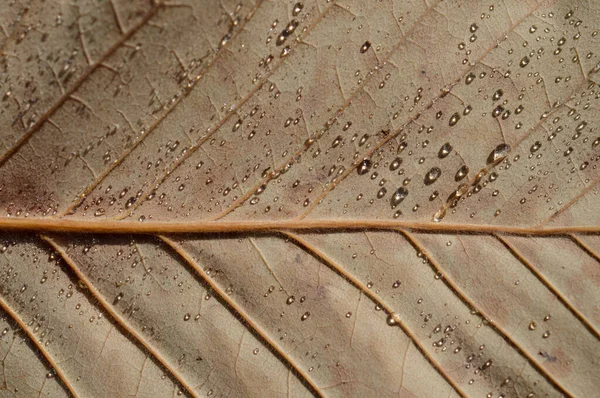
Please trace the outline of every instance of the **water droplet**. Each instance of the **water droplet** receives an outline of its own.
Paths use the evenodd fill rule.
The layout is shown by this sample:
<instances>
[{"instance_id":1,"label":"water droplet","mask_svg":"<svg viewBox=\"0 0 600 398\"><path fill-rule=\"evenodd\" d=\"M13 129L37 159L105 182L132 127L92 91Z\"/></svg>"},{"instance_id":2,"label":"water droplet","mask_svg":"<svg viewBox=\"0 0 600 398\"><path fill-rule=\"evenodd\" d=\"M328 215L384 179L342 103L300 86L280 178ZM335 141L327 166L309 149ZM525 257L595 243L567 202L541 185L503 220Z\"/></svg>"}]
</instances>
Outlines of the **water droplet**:
<instances>
[{"instance_id":1,"label":"water droplet","mask_svg":"<svg viewBox=\"0 0 600 398\"><path fill-rule=\"evenodd\" d=\"M458 113L454 113L451 117L449 121L449 126L455 126L460 119L460 115Z\"/></svg>"},{"instance_id":2,"label":"water droplet","mask_svg":"<svg viewBox=\"0 0 600 398\"><path fill-rule=\"evenodd\" d=\"M457 182L461 180L467 176L469 170L468 166L464 165L462 165L457 172L455 176L455 181L457 181Z\"/></svg>"},{"instance_id":3,"label":"water droplet","mask_svg":"<svg viewBox=\"0 0 600 398\"><path fill-rule=\"evenodd\" d=\"M408 190L407 189L403 187L399 187L394 193L392 196L390 201L391 203L392 208L396 207L398 205L405 199L408 194Z\"/></svg>"},{"instance_id":4,"label":"water droplet","mask_svg":"<svg viewBox=\"0 0 600 398\"><path fill-rule=\"evenodd\" d=\"M503 90L501 89L499 89L493 94L492 99L493 101L497 101L501 98L503 94Z\"/></svg>"},{"instance_id":5,"label":"water droplet","mask_svg":"<svg viewBox=\"0 0 600 398\"><path fill-rule=\"evenodd\" d=\"M113 305L119 303L117 302L121 301L124 295L122 292L118 294L113 301Z\"/></svg>"},{"instance_id":6,"label":"water droplet","mask_svg":"<svg viewBox=\"0 0 600 398\"><path fill-rule=\"evenodd\" d=\"M489 164L495 164L501 161L507 156L511 149L509 145L505 144L500 144L492 151L488 157L487 162Z\"/></svg>"},{"instance_id":7,"label":"water droplet","mask_svg":"<svg viewBox=\"0 0 600 398\"><path fill-rule=\"evenodd\" d=\"M446 214L446 210L445 208L441 208L434 214L433 219L434 222L439 222L444 218Z\"/></svg>"},{"instance_id":8,"label":"water droplet","mask_svg":"<svg viewBox=\"0 0 600 398\"><path fill-rule=\"evenodd\" d=\"M526 67L530 62L530 59L526 56L522 58L519 64L520 67L522 68Z\"/></svg>"},{"instance_id":9,"label":"water droplet","mask_svg":"<svg viewBox=\"0 0 600 398\"><path fill-rule=\"evenodd\" d=\"M291 53L291 47L289 46L285 46L282 50L280 56L282 58L286 57L287 56Z\"/></svg>"},{"instance_id":10,"label":"water droplet","mask_svg":"<svg viewBox=\"0 0 600 398\"><path fill-rule=\"evenodd\" d=\"M292 15L295 16L297 16L302 10L304 8L304 4L301 2L297 2L294 6L292 11Z\"/></svg>"},{"instance_id":11,"label":"water droplet","mask_svg":"<svg viewBox=\"0 0 600 398\"><path fill-rule=\"evenodd\" d=\"M434 183L441 175L441 169L437 167L432 167L427 173L425 176L424 181L425 185L430 185Z\"/></svg>"},{"instance_id":12,"label":"water droplet","mask_svg":"<svg viewBox=\"0 0 600 398\"><path fill-rule=\"evenodd\" d=\"M361 175L368 173L371 168L372 163L371 162L369 159L364 159L359 165L357 169L358 174Z\"/></svg>"},{"instance_id":13,"label":"water droplet","mask_svg":"<svg viewBox=\"0 0 600 398\"><path fill-rule=\"evenodd\" d=\"M310 315L310 311L309 313L308 311L304 313L301 317L301 321L305 321Z\"/></svg>"},{"instance_id":14,"label":"water droplet","mask_svg":"<svg viewBox=\"0 0 600 398\"><path fill-rule=\"evenodd\" d=\"M442 159L448 156L453 149L452 145L450 143L446 142L447 143L443 144L438 153L438 157L441 159Z\"/></svg>"},{"instance_id":15,"label":"water droplet","mask_svg":"<svg viewBox=\"0 0 600 398\"><path fill-rule=\"evenodd\" d=\"M398 324L396 320L392 314L390 314L386 319L386 324L389 326L397 326Z\"/></svg>"},{"instance_id":16,"label":"water droplet","mask_svg":"<svg viewBox=\"0 0 600 398\"><path fill-rule=\"evenodd\" d=\"M541 147L542 145L540 141L536 141L531 147L530 149L531 153L537 152Z\"/></svg>"},{"instance_id":17,"label":"water droplet","mask_svg":"<svg viewBox=\"0 0 600 398\"><path fill-rule=\"evenodd\" d=\"M391 162L389 167L390 171L395 171L399 168L402 163L402 159L398 157L397 157Z\"/></svg>"},{"instance_id":18,"label":"water droplet","mask_svg":"<svg viewBox=\"0 0 600 398\"><path fill-rule=\"evenodd\" d=\"M371 46L371 45L370 41L365 41L361 47L360 49L360 53L365 53Z\"/></svg>"}]
</instances>

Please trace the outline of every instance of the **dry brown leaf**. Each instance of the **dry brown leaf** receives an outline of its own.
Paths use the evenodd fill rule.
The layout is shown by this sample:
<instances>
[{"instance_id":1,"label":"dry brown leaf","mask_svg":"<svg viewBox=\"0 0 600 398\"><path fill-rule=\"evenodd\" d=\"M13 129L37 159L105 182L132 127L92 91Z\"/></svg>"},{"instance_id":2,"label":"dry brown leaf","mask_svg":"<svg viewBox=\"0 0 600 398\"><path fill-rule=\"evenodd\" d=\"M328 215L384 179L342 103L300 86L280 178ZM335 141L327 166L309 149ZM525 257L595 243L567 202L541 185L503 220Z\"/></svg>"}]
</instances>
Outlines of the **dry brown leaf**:
<instances>
[{"instance_id":1,"label":"dry brown leaf","mask_svg":"<svg viewBox=\"0 0 600 398\"><path fill-rule=\"evenodd\" d=\"M0 4L0 106L0 347L2 396L150 397L177 396L269 397L273 396L438 397L592 397L600 391L600 73L600 3L596 0L415 1L296 0L11 0Z\"/></svg>"}]
</instances>

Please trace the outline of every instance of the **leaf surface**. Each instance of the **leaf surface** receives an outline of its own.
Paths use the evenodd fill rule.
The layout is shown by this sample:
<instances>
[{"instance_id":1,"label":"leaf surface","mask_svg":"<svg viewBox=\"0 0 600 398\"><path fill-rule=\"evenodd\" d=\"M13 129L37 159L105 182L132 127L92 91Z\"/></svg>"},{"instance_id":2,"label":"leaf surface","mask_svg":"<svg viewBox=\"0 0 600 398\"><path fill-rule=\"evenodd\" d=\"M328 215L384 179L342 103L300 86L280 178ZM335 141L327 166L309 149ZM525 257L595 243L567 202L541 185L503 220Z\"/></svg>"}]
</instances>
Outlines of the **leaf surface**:
<instances>
[{"instance_id":1,"label":"leaf surface","mask_svg":"<svg viewBox=\"0 0 600 398\"><path fill-rule=\"evenodd\" d=\"M346 396L591 397L599 389L600 291L600 134L600 4L594 0L507 0L495 3L456 0L434 1L285 0L51 1L20 0L0 5L1 50L0 173L0 353L3 375L0 391L7 396Z\"/></svg>"}]
</instances>

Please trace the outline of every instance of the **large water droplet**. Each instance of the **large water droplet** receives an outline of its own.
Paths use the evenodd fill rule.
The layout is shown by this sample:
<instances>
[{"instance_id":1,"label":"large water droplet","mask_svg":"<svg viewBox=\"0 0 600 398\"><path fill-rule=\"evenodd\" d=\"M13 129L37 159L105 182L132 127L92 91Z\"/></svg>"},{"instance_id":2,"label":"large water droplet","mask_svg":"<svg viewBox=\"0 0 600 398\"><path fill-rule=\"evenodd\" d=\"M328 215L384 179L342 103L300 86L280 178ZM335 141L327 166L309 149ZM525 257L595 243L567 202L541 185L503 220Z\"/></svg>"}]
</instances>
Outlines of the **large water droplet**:
<instances>
[{"instance_id":1,"label":"large water droplet","mask_svg":"<svg viewBox=\"0 0 600 398\"><path fill-rule=\"evenodd\" d=\"M458 113L454 113L451 117L449 121L449 126L455 126L460 119L460 115Z\"/></svg>"},{"instance_id":2,"label":"large water droplet","mask_svg":"<svg viewBox=\"0 0 600 398\"><path fill-rule=\"evenodd\" d=\"M433 221L435 222L439 222L444 218L446 214L446 209L444 208L442 208L436 212L433 217Z\"/></svg>"},{"instance_id":3,"label":"large water droplet","mask_svg":"<svg viewBox=\"0 0 600 398\"><path fill-rule=\"evenodd\" d=\"M295 4L293 8L292 13L293 16L297 16L302 10L304 8L304 4L301 2L299 2Z\"/></svg>"},{"instance_id":4,"label":"large water droplet","mask_svg":"<svg viewBox=\"0 0 600 398\"><path fill-rule=\"evenodd\" d=\"M396 157L390 164L389 169L390 167L390 171L394 171L398 169L402 163L402 159L398 157Z\"/></svg>"},{"instance_id":5,"label":"large water droplet","mask_svg":"<svg viewBox=\"0 0 600 398\"><path fill-rule=\"evenodd\" d=\"M396 207L398 205L405 199L408 194L408 190L407 189L403 187L399 187L394 193L390 201L391 203L392 208Z\"/></svg>"},{"instance_id":6,"label":"large water droplet","mask_svg":"<svg viewBox=\"0 0 600 398\"><path fill-rule=\"evenodd\" d=\"M457 182L461 180L467 176L469 170L468 166L464 165L460 167L455 176L455 181L457 181Z\"/></svg>"},{"instance_id":7,"label":"large water droplet","mask_svg":"<svg viewBox=\"0 0 600 398\"><path fill-rule=\"evenodd\" d=\"M425 185L430 185L434 183L441 175L441 169L437 167L432 167L427 173L425 176L424 181Z\"/></svg>"},{"instance_id":8,"label":"large water droplet","mask_svg":"<svg viewBox=\"0 0 600 398\"><path fill-rule=\"evenodd\" d=\"M357 169L358 174L361 175L368 173L371 168L372 163L371 162L369 159L364 159L359 165Z\"/></svg>"},{"instance_id":9,"label":"large water droplet","mask_svg":"<svg viewBox=\"0 0 600 398\"><path fill-rule=\"evenodd\" d=\"M495 164L501 161L507 156L511 149L509 145L507 144L500 144L492 151L488 157L487 161L488 165L492 163Z\"/></svg>"},{"instance_id":10,"label":"large water droplet","mask_svg":"<svg viewBox=\"0 0 600 398\"><path fill-rule=\"evenodd\" d=\"M441 159L442 159L448 156L452 150L453 148L451 144L447 142L444 144L443 144L438 153L438 157Z\"/></svg>"}]
</instances>

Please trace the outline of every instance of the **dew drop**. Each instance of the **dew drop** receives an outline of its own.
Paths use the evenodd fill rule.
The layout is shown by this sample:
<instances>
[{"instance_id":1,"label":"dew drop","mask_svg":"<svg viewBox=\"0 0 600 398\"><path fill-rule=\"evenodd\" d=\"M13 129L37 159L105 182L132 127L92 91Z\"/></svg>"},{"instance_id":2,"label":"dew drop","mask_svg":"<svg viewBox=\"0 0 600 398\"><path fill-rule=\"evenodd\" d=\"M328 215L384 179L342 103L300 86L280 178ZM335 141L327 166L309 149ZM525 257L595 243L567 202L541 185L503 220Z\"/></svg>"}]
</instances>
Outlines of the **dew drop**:
<instances>
[{"instance_id":1,"label":"dew drop","mask_svg":"<svg viewBox=\"0 0 600 398\"><path fill-rule=\"evenodd\" d=\"M297 2L294 6L292 11L292 15L295 16L297 16L301 12L304 7L304 4L301 2Z\"/></svg>"},{"instance_id":2,"label":"dew drop","mask_svg":"<svg viewBox=\"0 0 600 398\"><path fill-rule=\"evenodd\" d=\"M499 89L493 94L492 99L493 101L497 101L501 98L503 94L503 90L501 89Z\"/></svg>"},{"instance_id":3,"label":"dew drop","mask_svg":"<svg viewBox=\"0 0 600 398\"><path fill-rule=\"evenodd\" d=\"M396 320L392 314L390 314L386 319L386 324L389 326L397 326L398 324Z\"/></svg>"},{"instance_id":4,"label":"dew drop","mask_svg":"<svg viewBox=\"0 0 600 398\"><path fill-rule=\"evenodd\" d=\"M438 157L441 159L442 159L448 156L452 150L453 148L451 144L447 142L444 144L443 144L438 153Z\"/></svg>"},{"instance_id":5,"label":"dew drop","mask_svg":"<svg viewBox=\"0 0 600 398\"><path fill-rule=\"evenodd\" d=\"M434 214L433 219L434 222L439 222L444 218L446 214L446 210L445 208L441 208Z\"/></svg>"},{"instance_id":6,"label":"dew drop","mask_svg":"<svg viewBox=\"0 0 600 398\"><path fill-rule=\"evenodd\" d=\"M361 47L360 48L360 53L365 53L371 46L371 45L370 41L365 41Z\"/></svg>"},{"instance_id":7,"label":"dew drop","mask_svg":"<svg viewBox=\"0 0 600 398\"><path fill-rule=\"evenodd\" d=\"M286 57L287 56L291 53L291 47L289 46L285 46L282 50L280 56L282 58Z\"/></svg>"},{"instance_id":8,"label":"dew drop","mask_svg":"<svg viewBox=\"0 0 600 398\"><path fill-rule=\"evenodd\" d=\"M432 167L427 173L425 176L424 181L425 185L430 185L434 183L441 175L441 169L437 167Z\"/></svg>"},{"instance_id":9,"label":"dew drop","mask_svg":"<svg viewBox=\"0 0 600 398\"><path fill-rule=\"evenodd\" d=\"M542 145L540 141L536 141L531 147L530 149L531 153L537 152L541 147Z\"/></svg>"},{"instance_id":10,"label":"dew drop","mask_svg":"<svg viewBox=\"0 0 600 398\"><path fill-rule=\"evenodd\" d=\"M400 204L406 197L408 195L408 191L407 189L403 187L399 187L394 193L392 196L390 201L391 203L392 208L394 208Z\"/></svg>"},{"instance_id":11,"label":"dew drop","mask_svg":"<svg viewBox=\"0 0 600 398\"><path fill-rule=\"evenodd\" d=\"M499 145L492 151L488 157L487 162L489 164L495 164L501 161L507 156L511 149L509 145L503 143Z\"/></svg>"},{"instance_id":12,"label":"dew drop","mask_svg":"<svg viewBox=\"0 0 600 398\"><path fill-rule=\"evenodd\" d=\"M454 113L451 117L449 121L449 126L455 126L458 122L460 119L460 115L458 113Z\"/></svg>"},{"instance_id":13,"label":"dew drop","mask_svg":"<svg viewBox=\"0 0 600 398\"><path fill-rule=\"evenodd\" d=\"M399 168L402 163L402 159L398 157L397 157L391 162L389 167L390 171L395 171Z\"/></svg>"},{"instance_id":14,"label":"dew drop","mask_svg":"<svg viewBox=\"0 0 600 398\"><path fill-rule=\"evenodd\" d=\"M469 170L468 166L464 165L460 167L455 176L455 181L457 181L457 182L461 180L467 176Z\"/></svg>"},{"instance_id":15,"label":"dew drop","mask_svg":"<svg viewBox=\"0 0 600 398\"><path fill-rule=\"evenodd\" d=\"M371 168L372 163L371 162L369 159L364 159L359 165L357 169L358 174L361 175L368 173Z\"/></svg>"}]
</instances>

